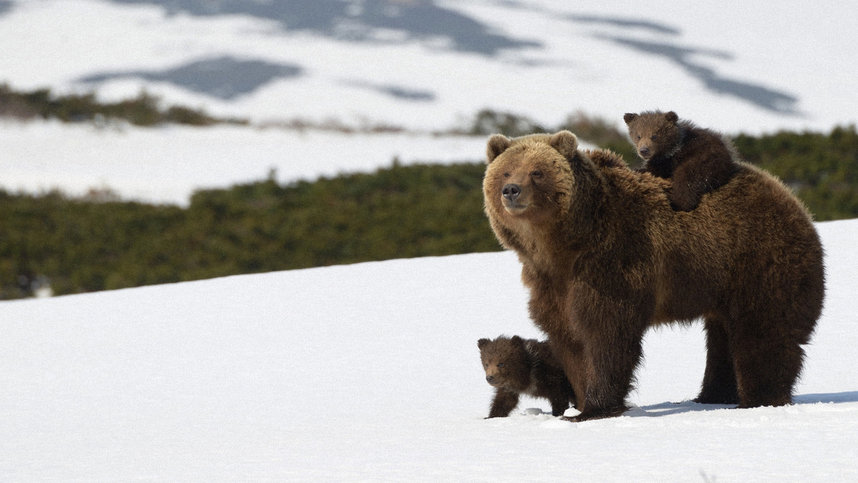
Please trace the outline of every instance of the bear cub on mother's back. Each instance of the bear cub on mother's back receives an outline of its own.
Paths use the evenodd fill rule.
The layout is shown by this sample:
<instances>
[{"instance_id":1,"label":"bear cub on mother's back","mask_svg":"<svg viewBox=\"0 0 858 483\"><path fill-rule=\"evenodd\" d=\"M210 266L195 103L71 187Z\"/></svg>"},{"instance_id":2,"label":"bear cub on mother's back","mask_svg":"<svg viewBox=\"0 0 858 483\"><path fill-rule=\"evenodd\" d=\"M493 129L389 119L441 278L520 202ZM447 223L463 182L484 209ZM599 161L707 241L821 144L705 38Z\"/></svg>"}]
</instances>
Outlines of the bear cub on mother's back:
<instances>
[{"instance_id":1,"label":"bear cub on mother's back","mask_svg":"<svg viewBox=\"0 0 858 483\"><path fill-rule=\"evenodd\" d=\"M520 393L535 397L548 399L552 407L552 416L562 416L571 403L575 405L575 396L571 385L560 363L555 357L548 343L530 339L525 340L518 336L510 338L501 336L493 340L479 339L478 344L487 382L496 389L488 418L505 417L518 405Z\"/></svg>"},{"instance_id":2,"label":"bear cub on mother's back","mask_svg":"<svg viewBox=\"0 0 858 483\"><path fill-rule=\"evenodd\" d=\"M644 171L665 179L672 179L672 186L668 195L673 209L683 211L691 211L698 205L703 194L710 192L727 183L739 167L735 161L737 155L730 141L719 134L710 130L697 127L689 121L680 121L675 112L648 111L639 114L627 113L623 117L628 127L631 140L634 144L640 157L645 161Z\"/></svg>"}]
</instances>

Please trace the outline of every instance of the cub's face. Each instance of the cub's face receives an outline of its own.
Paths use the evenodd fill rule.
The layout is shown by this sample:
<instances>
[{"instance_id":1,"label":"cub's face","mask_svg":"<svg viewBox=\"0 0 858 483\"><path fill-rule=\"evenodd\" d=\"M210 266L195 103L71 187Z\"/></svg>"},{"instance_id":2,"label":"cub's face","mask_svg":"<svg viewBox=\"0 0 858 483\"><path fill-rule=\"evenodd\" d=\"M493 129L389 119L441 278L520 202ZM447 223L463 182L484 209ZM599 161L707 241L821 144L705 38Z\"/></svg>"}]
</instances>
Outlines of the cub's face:
<instances>
[{"instance_id":1,"label":"cub's face","mask_svg":"<svg viewBox=\"0 0 858 483\"><path fill-rule=\"evenodd\" d=\"M486 381L494 387L517 388L522 385L526 385L529 376L526 351L523 340L516 336L511 339L500 337L494 340L482 339L478 341L481 359L486 376Z\"/></svg>"},{"instance_id":2,"label":"cub's face","mask_svg":"<svg viewBox=\"0 0 858 483\"><path fill-rule=\"evenodd\" d=\"M678 116L672 111L665 113L657 112L645 112L640 114L628 113L623 116L628 128L629 136L636 149L638 154L644 161L648 161L656 155L668 153L679 143L680 130L677 124Z\"/></svg>"},{"instance_id":3,"label":"cub's face","mask_svg":"<svg viewBox=\"0 0 858 483\"><path fill-rule=\"evenodd\" d=\"M484 194L487 211L491 214L507 218L519 218L534 222L555 216L568 201L572 182L571 170L567 159L555 147L550 144L548 135L535 135L512 140L496 134L490 139L487 147L489 162L484 180ZM568 133L574 143L573 151L577 145L572 134Z\"/></svg>"}]
</instances>

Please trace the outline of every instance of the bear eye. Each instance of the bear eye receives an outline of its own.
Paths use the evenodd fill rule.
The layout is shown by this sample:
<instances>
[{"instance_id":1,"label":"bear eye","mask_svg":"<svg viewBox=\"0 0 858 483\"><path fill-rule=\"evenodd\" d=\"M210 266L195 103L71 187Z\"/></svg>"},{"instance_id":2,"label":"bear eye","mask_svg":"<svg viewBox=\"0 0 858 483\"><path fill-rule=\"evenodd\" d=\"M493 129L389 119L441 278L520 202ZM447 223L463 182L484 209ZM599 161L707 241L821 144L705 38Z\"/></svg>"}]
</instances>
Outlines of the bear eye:
<instances>
[{"instance_id":1,"label":"bear eye","mask_svg":"<svg viewBox=\"0 0 858 483\"><path fill-rule=\"evenodd\" d=\"M656 135L652 135L651 138L652 141L656 141L657 137Z\"/></svg>"},{"instance_id":2,"label":"bear eye","mask_svg":"<svg viewBox=\"0 0 858 483\"><path fill-rule=\"evenodd\" d=\"M503 172L503 177L505 178L509 178L511 176L509 172L505 172L504 174Z\"/></svg>"},{"instance_id":3,"label":"bear eye","mask_svg":"<svg viewBox=\"0 0 858 483\"><path fill-rule=\"evenodd\" d=\"M498 362L497 367L500 368L504 367L504 363L499 363Z\"/></svg>"},{"instance_id":4,"label":"bear eye","mask_svg":"<svg viewBox=\"0 0 858 483\"><path fill-rule=\"evenodd\" d=\"M540 170L534 170L531 174L532 177L534 178L541 179L543 176L543 172Z\"/></svg>"},{"instance_id":5,"label":"bear eye","mask_svg":"<svg viewBox=\"0 0 858 483\"><path fill-rule=\"evenodd\" d=\"M639 140L641 139L641 135L638 135L637 134L636 139Z\"/></svg>"}]
</instances>

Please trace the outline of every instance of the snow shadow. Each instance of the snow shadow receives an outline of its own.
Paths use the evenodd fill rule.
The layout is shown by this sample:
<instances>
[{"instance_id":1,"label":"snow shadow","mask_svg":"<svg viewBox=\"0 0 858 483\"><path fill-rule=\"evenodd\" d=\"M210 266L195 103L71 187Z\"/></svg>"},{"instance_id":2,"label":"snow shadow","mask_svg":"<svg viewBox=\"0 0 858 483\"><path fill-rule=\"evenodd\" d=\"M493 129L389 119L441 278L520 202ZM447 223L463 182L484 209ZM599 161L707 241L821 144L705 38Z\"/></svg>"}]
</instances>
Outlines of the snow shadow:
<instances>
[{"instance_id":1,"label":"snow shadow","mask_svg":"<svg viewBox=\"0 0 858 483\"><path fill-rule=\"evenodd\" d=\"M10 11L13 5L11 0L0 0L0 16L1 16Z\"/></svg>"},{"instance_id":2,"label":"snow shadow","mask_svg":"<svg viewBox=\"0 0 858 483\"><path fill-rule=\"evenodd\" d=\"M767 87L762 85L722 76L714 69L694 61L694 57L703 56L713 57L724 60L733 60L733 55L722 51L694 48L671 43L646 41L626 37L597 34L594 37L614 43L622 47L630 49L646 54L663 58L672 62L681 67L690 75L700 80L706 89L719 94L735 97L766 110L791 115L801 115L797 109L798 98L787 92Z\"/></svg>"},{"instance_id":3,"label":"snow shadow","mask_svg":"<svg viewBox=\"0 0 858 483\"><path fill-rule=\"evenodd\" d=\"M735 405L701 404L690 401L684 401L682 402L667 402L637 407L633 407L623 414L623 416L634 417L659 417L677 414L735 408Z\"/></svg>"},{"instance_id":4,"label":"snow shadow","mask_svg":"<svg viewBox=\"0 0 858 483\"><path fill-rule=\"evenodd\" d=\"M418 102L430 102L436 99L436 93L428 90L414 89L398 85L388 84L380 84L363 81L353 80L355 81L345 80L342 84L357 88L364 89L390 96L399 100Z\"/></svg>"},{"instance_id":5,"label":"snow shadow","mask_svg":"<svg viewBox=\"0 0 858 483\"><path fill-rule=\"evenodd\" d=\"M655 21L607 16L593 15L570 15L566 17L575 23L579 23L603 25L618 27L627 30L631 29L648 31L652 33L676 36L681 35L681 30L675 27Z\"/></svg>"},{"instance_id":6,"label":"snow shadow","mask_svg":"<svg viewBox=\"0 0 858 483\"><path fill-rule=\"evenodd\" d=\"M734 97L766 110L789 115L800 116L797 106L799 99L788 92L740 79L732 78L719 74L715 68L708 67L694 59L702 56L727 61L733 60L735 56L729 52L685 46L671 40L659 41L640 40L627 35L633 31L641 31L670 39L680 36L682 32L680 28L664 23L638 18L629 18L595 15L564 15L565 19L573 23L594 26L603 30L590 34L595 38L611 42L624 48L633 50L643 54L659 57L670 61L684 69L689 75L700 80L707 90L720 94ZM547 10L545 14L553 14ZM613 30L614 34L606 33Z\"/></svg>"},{"instance_id":7,"label":"snow shadow","mask_svg":"<svg viewBox=\"0 0 858 483\"><path fill-rule=\"evenodd\" d=\"M793 400L795 404L806 404L829 403L841 403L858 402L858 391L846 391L848 392L832 393L818 393L799 395L794 396Z\"/></svg>"},{"instance_id":8,"label":"snow shadow","mask_svg":"<svg viewBox=\"0 0 858 483\"><path fill-rule=\"evenodd\" d=\"M309 31L319 35L350 41L379 41L379 34L394 32L409 39L434 41L441 38L453 50L493 56L503 49L513 49L542 46L541 42L513 38L494 31L484 24L462 13L436 5L433 1L407 2L392 2L388 0L365 0L359 3L342 0L288 0L266 1L224 0L215 2L208 0L111 0L115 3L155 5L163 7L169 14L184 14L196 16L244 15L275 22L285 31Z\"/></svg>"},{"instance_id":9,"label":"snow shadow","mask_svg":"<svg viewBox=\"0 0 858 483\"><path fill-rule=\"evenodd\" d=\"M634 417L659 417L676 414L736 408L736 405L702 404L691 401L675 402L667 402L631 408L623 416ZM820 393L797 395L793 397L793 405L841 403L849 403L858 402L858 391L849 391L837 393Z\"/></svg>"},{"instance_id":10,"label":"snow shadow","mask_svg":"<svg viewBox=\"0 0 858 483\"><path fill-rule=\"evenodd\" d=\"M266 84L275 80L293 78L302 75L304 71L300 66L293 64L278 64L260 60L239 59L226 56L198 60L166 70L137 70L97 73L78 79L81 83L95 83L124 78L140 78L151 81L166 82L199 93L225 100L230 100L243 95L251 93Z\"/></svg>"}]
</instances>

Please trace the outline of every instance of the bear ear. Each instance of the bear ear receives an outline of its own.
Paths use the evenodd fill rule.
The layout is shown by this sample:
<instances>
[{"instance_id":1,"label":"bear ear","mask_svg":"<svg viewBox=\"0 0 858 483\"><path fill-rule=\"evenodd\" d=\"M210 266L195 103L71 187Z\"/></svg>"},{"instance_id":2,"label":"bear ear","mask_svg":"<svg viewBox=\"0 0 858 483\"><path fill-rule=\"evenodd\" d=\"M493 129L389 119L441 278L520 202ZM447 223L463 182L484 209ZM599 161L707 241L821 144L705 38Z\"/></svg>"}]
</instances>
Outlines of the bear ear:
<instances>
[{"instance_id":1,"label":"bear ear","mask_svg":"<svg viewBox=\"0 0 858 483\"><path fill-rule=\"evenodd\" d=\"M673 111L669 111L669 112L665 114L665 117L668 122L675 123L678 121L678 115Z\"/></svg>"},{"instance_id":2,"label":"bear ear","mask_svg":"<svg viewBox=\"0 0 858 483\"><path fill-rule=\"evenodd\" d=\"M554 148L568 160L573 159L577 153L578 144L577 137L571 132L567 130L563 130L556 133L550 137L549 144Z\"/></svg>"},{"instance_id":3,"label":"bear ear","mask_svg":"<svg viewBox=\"0 0 858 483\"><path fill-rule=\"evenodd\" d=\"M632 121L638 117L638 114L634 113L625 113L623 117L624 120L627 125L631 123Z\"/></svg>"},{"instance_id":4,"label":"bear ear","mask_svg":"<svg viewBox=\"0 0 858 483\"><path fill-rule=\"evenodd\" d=\"M491 342L488 340L490 339L482 338L478 340L478 348L481 349Z\"/></svg>"},{"instance_id":5,"label":"bear ear","mask_svg":"<svg viewBox=\"0 0 858 483\"><path fill-rule=\"evenodd\" d=\"M520 336L516 335L511 338L511 342L517 345L524 345L524 341L523 340Z\"/></svg>"},{"instance_id":6,"label":"bear ear","mask_svg":"<svg viewBox=\"0 0 858 483\"><path fill-rule=\"evenodd\" d=\"M502 134L493 134L490 138L487 144L487 163L491 163L494 159L505 151L511 144L511 140Z\"/></svg>"}]
</instances>

